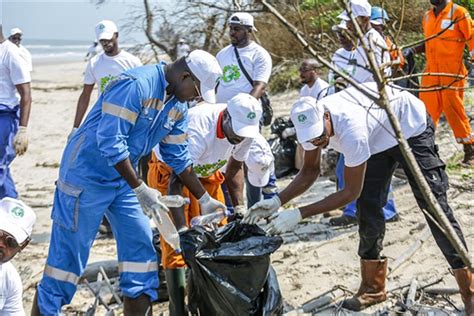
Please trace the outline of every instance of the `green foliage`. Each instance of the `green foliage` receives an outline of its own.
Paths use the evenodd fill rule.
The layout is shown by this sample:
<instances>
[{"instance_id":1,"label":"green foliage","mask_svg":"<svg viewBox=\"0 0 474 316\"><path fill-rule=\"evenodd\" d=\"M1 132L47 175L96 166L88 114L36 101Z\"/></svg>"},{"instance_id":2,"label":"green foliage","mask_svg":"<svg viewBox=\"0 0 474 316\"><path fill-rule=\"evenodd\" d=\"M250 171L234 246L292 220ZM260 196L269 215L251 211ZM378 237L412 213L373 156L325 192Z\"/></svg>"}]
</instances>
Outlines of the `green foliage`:
<instances>
[{"instance_id":1,"label":"green foliage","mask_svg":"<svg viewBox=\"0 0 474 316\"><path fill-rule=\"evenodd\" d=\"M269 89L272 94L283 92L289 89L293 89L297 88L300 84L298 66L299 68L299 63L295 63L290 65L282 67L276 74L272 75L271 79L269 83Z\"/></svg>"}]
</instances>

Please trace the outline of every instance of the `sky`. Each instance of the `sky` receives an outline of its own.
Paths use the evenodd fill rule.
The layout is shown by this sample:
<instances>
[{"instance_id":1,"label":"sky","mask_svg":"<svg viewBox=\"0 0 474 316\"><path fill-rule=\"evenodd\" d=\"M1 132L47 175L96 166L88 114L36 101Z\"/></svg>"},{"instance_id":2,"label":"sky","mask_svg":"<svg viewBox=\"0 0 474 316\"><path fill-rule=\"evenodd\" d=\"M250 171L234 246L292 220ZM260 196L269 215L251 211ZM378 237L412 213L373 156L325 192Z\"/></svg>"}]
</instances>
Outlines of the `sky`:
<instances>
[{"instance_id":1,"label":"sky","mask_svg":"<svg viewBox=\"0 0 474 316\"><path fill-rule=\"evenodd\" d=\"M92 0L64 0L60 1L56 0L45 1L37 0L0 0L1 4L0 15L3 25L4 35L8 36L9 30L14 27L19 27L23 32L24 39L45 39L76 40L93 41L95 36L94 31L94 27L101 19L109 19L114 21L117 25L120 33L120 26L127 22L127 13L129 17L132 10L143 7L143 0L107 0L105 4L96 6ZM143 32L129 34L121 33L121 39L130 42L145 42L145 37ZM155 3L160 2L160 5L166 5L173 1L154 0L149 2Z\"/></svg>"}]
</instances>

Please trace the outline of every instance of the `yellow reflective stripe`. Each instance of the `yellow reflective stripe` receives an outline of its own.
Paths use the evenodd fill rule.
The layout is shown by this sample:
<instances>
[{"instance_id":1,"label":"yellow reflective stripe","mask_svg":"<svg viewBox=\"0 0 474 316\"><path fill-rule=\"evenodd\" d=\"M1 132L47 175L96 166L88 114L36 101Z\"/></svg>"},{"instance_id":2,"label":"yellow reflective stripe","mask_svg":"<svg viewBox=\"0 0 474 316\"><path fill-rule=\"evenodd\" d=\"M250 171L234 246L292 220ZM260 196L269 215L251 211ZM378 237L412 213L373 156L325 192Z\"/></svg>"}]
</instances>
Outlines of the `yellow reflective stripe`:
<instances>
[{"instance_id":1,"label":"yellow reflective stripe","mask_svg":"<svg viewBox=\"0 0 474 316\"><path fill-rule=\"evenodd\" d=\"M170 144L183 144L186 140L187 135L185 134L181 134L177 135L168 135L163 138L161 142L161 143Z\"/></svg>"},{"instance_id":2,"label":"yellow reflective stripe","mask_svg":"<svg viewBox=\"0 0 474 316\"><path fill-rule=\"evenodd\" d=\"M158 265L156 261L152 262L144 262L146 263L138 262L120 262L118 263L119 273L125 272L136 273L144 273L156 271L158 270Z\"/></svg>"},{"instance_id":3,"label":"yellow reflective stripe","mask_svg":"<svg viewBox=\"0 0 474 316\"><path fill-rule=\"evenodd\" d=\"M163 102L159 99L155 98L152 98L142 101L142 106L145 108L149 108L153 109L160 110L163 108Z\"/></svg>"},{"instance_id":4,"label":"yellow reflective stripe","mask_svg":"<svg viewBox=\"0 0 474 316\"><path fill-rule=\"evenodd\" d=\"M135 124L138 114L127 109L121 106L105 102L103 102L102 107L102 112L111 115L121 118L131 123L131 124Z\"/></svg>"},{"instance_id":5,"label":"yellow reflective stripe","mask_svg":"<svg viewBox=\"0 0 474 316\"><path fill-rule=\"evenodd\" d=\"M176 109L171 109L168 113L169 120L170 119L176 121L180 120L183 116L183 113L180 111Z\"/></svg>"},{"instance_id":6,"label":"yellow reflective stripe","mask_svg":"<svg viewBox=\"0 0 474 316\"><path fill-rule=\"evenodd\" d=\"M75 285L77 285L79 281L79 276L74 273L66 271L46 265L44 270L44 274L54 279L65 282L71 283Z\"/></svg>"}]
</instances>

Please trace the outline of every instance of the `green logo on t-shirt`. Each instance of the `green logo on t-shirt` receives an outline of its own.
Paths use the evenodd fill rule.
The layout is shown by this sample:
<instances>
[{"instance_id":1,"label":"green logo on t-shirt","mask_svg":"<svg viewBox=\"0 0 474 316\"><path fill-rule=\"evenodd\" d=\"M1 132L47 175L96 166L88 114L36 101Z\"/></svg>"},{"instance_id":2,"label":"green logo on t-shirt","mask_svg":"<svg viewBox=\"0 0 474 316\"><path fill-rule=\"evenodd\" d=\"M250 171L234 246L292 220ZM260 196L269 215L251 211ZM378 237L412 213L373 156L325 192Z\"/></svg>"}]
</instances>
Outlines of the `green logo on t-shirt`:
<instances>
[{"instance_id":1,"label":"green logo on t-shirt","mask_svg":"<svg viewBox=\"0 0 474 316\"><path fill-rule=\"evenodd\" d=\"M117 78L116 76L108 75L109 76L102 77L100 80L100 92L103 92L107 84L111 81Z\"/></svg>"},{"instance_id":2,"label":"green logo on t-shirt","mask_svg":"<svg viewBox=\"0 0 474 316\"><path fill-rule=\"evenodd\" d=\"M222 80L227 83L233 80L235 81L239 79L240 77L241 76L239 67L236 65L226 65L223 69L223 71Z\"/></svg>"}]
</instances>

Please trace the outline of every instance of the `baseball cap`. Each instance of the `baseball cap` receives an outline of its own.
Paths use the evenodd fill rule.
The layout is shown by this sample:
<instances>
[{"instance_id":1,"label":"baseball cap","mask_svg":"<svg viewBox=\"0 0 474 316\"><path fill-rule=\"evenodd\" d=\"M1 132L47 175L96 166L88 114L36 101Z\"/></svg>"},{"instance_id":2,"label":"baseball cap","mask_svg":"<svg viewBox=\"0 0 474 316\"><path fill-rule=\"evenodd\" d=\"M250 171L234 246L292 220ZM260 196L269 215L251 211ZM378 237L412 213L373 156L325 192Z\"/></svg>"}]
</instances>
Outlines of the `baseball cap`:
<instances>
[{"instance_id":1,"label":"baseball cap","mask_svg":"<svg viewBox=\"0 0 474 316\"><path fill-rule=\"evenodd\" d=\"M10 31L10 35L21 34L23 34L22 30L19 28L12 28Z\"/></svg>"},{"instance_id":2,"label":"baseball cap","mask_svg":"<svg viewBox=\"0 0 474 316\"><path fill-rule=\"evenodd\" d=\"M332 29L334 31L348 30L347 29L347 21L343 20L341 20L339 24L333 26Z\"/></svg>"},{"instance_id":3,"label":"baseball cap","mask_svg":"<svg viewBox=\"0 0 474 316\"><path fill-rule=\"evenodd\" d=\"M389 21L389 18L387 12L383 8L374 6L371 9L370 23L376 25L381 25L385 24L386 21Z\"/></svg>"},{"instance_id":4,"label":"baseball cap","mask_svg":"<svg viewBox=\"0 0 474 316\"><path fill-rule=\"evenodd\" d=\"M254 186L259 187L263 187L267 185L269 181L271 173L274 172L274 157L271 151L270 146L263 136L260 135L253 139L249 152L249 155L245 163L248 169L248 173L247 173L249 182Z\"/></svg>"},{"instance_id":5,"label":"baseball cap","mask_svg":"<svg viewBox=\"0 0 474 316\"><path fill-rule=\"evenodd\" d=\"M221 68L216 58L209 53L203 50L194 50L185 57L187 65L195 77L199 80L200 84L200 89L201 95L206 102L211 103L216 103L215 88L222 73Z\"/></svg>"},{"instance_id":6,"label":"baseball cap","mask_svg":"<svg viewBox=\"0 0 474 316\"><path fill-rule=\"evenodd\" d=\"M352 13L355 18L361 16L371 17L371 7L370 3L366 0L350 0L350 5ZM347 11L345 10L340 14L339 13L338 18L346 21L350 21L350 18Z\"/></svg>"},{"instance_id":7,"label":"baseball cap","mask_svg":"<svg viewBox=\"0 0 474 316\"><path fill-rule=\"evenodd\" d=\"M240 25L251 27L254 31L258 31L257 30L254 25L254 20L253 16L248 13L244 12L238 12L233 14L232 14L228 21L229 24Z\"/></svg>"},{"instance_id":8,"label":"baseball cap","mask_svg":"<svg viewBox=\"0 0 474 316\"><path fill-rule=\"evenodd\" d=\"M323 118L325 109L324 106L313 97L301 97L293 104L291 112L291 120L295 127L298 141L305 150L312 150L318 147L310 143L309 141L317 137L321 136L324 130L324 123Z\"/></svg>"},{"instance_id":9,"label":"baseball cap","mask_svg":"<svg viewBox=\"0 0 474 316\"><path fill-rule=\"evenodd\" d=\"M260 102L255 98L249 94L245 93L239 93L228 101L227 108L231 118L232 126L234 133L242 137L254 138L259 132L259 123L262 113L262 108Z\"/></svg>"},{"instance_id":10,"label":"baseball cap","mask_svg":"<svg viewBox=\"0 0 474 316\"><path fill-rule=\"evenodd\" d=\"M8 197L6 197L0 200L0 229L12 235L20 245L22 243L32 234L33 227L36 221L36 216L33 210L20 200L15 199Z\"/></svg>"},{"instance_id":11,"label":"baseball cap","mask_svg":"<svg viewBox=\"0 0 474 316\"><path fill-rule=\"evenodd\" d=\"M113 38L114 33L118 32L117 27L114 22L113 22L109 20L101 20L95 27L95 32L97 40L98 41L103 40L101 39L109 40Z\"/></svg>"}]
</instances>

